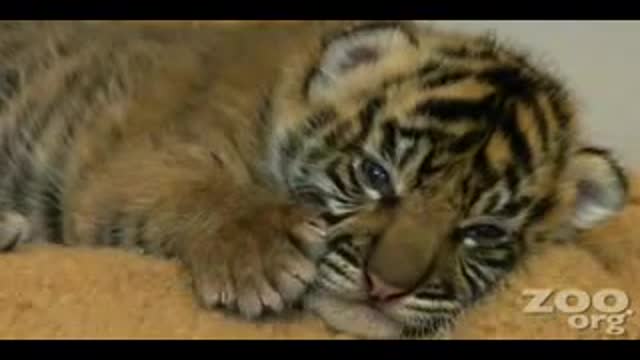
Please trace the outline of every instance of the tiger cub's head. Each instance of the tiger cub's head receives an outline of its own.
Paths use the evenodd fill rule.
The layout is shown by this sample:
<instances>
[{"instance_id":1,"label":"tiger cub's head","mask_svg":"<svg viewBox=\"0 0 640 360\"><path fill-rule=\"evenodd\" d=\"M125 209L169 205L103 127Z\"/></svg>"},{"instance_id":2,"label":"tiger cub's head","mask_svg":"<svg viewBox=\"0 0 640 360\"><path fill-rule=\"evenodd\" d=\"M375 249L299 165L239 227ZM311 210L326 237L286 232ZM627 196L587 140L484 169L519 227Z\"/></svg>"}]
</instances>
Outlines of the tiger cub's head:
<instances>
[{"instance_id":1,"label":"tiger cub's head","mask_svg":"<svg viewBox=\"0 0 640 360\"><path fill-rule=\"evenodd\" d=\"M271 166L296 199L321 207L332 226L331 248L319 263L318 288L334 297L366 306L400 327L398 335L427 335L450 323L460 311L485 295L539 243L571 239L575 233L603 222L622 208L627 198L627 183L624 173L607 151L581 144L574 106L568 93L556 79L529 63L524 57L486 38L443 32L409 23L377 22L351 25L317 38L305 54L294 57L272 99L271 114L278 124L273 133Z\"/></svg>"}]
</instances>

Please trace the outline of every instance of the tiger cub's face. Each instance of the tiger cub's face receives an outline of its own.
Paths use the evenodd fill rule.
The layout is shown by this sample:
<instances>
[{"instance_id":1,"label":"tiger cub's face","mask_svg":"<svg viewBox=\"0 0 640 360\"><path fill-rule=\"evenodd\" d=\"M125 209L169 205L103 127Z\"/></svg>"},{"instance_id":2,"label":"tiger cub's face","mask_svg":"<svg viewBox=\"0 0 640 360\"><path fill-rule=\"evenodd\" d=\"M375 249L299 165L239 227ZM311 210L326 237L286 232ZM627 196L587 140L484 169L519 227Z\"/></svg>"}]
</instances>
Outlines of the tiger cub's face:
<instances>
[{"instance_id":1,"label":"tiger cub's face","mask_svg":"<svg viewBox=\"0 0 640 360\"><path fill-rule=\"evenodd\" d=\"M458 312L483 296L519 263L523 256L540 242L570 238L577 230L586 229L608 218L622 207L626 198L626 181L620 169L604 150L579 146L575 114L569 96L557 81L528 63L524 58L486 39L446 33L402 23L369 23L350 27L317 40L317 49L296 58L296 65L289 68L270 105L275 124L270 165L295 198L323 209L325 219L332 224L331 247L319 264L318 288L334 297L366 306L400 327L402 335L427 335L450 323Z\"/></svg>"}]
</instances>

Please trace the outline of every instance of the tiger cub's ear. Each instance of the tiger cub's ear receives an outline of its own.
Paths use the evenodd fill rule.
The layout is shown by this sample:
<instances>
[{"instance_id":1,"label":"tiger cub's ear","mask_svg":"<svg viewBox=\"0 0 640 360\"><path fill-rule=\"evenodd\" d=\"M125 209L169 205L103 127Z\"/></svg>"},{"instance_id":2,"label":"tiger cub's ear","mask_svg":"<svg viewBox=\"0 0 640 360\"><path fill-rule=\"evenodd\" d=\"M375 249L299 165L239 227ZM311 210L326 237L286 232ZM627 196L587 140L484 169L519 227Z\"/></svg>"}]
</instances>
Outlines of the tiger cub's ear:
<instances>
[{"instance_id":1,"label":"tiger cub's ear","mask_svg":"<svg viewBox=\"0 0 640 360\"><path fill-rule=\"evenodd\" d=\"M307 95L311 100L333 95L344 90L344 86L354 81L354 77L365 72L370 76L375 76L370 70L375 70L377 66L389 60L390 56L416 47L416 41L412 34L408 23L383 22L367 22L355 26L349 29L326 38L323 43L323 50L319 61L308 80Z\"/></svg>"},{"instance_id":2,"label":"tiger cub's ear","mask_svg":"<svg viewBox=\"0 0 640 360\"><path fill-rule=\"evenodd\" d=\"M576 193L575 206L572 220L573 226L579 229L589 229L607 220L621 210L625 205L629 196L627 176L622 168L612 157L607 150L589 147L581 149L574 154L570 161L570 174L572 178L572 185L575 186Z\"/></svg>"}]
</instances>

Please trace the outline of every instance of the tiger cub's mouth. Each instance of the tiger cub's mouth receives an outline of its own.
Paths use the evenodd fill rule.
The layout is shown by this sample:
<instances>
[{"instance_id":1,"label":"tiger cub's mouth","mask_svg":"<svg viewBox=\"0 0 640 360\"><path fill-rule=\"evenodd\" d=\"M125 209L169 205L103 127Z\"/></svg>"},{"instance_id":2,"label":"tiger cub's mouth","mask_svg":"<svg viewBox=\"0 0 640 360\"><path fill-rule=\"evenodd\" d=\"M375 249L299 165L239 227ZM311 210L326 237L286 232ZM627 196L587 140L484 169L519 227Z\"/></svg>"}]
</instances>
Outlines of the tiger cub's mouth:
<instances>
[{"instance_id":1,"label":"tiger cub's mouth","mask_svg":"<svg viewBox=\"0 0 640 360\"><path fill-rule=\"evenodd\" d=\"M447 313L431 313L427 312L413 313L411 309L405 309L400 298L385 303L373 302L366 300L357 300L318 286L312 289L305 297L304 302L305 307L313 312L323 320L329 328L339 332L343 332L351 336L368 339L430 339L445 338L452 326L457 314L461 309Z\"/></svg>"},{"instance_id":2,"label":"tiger cub's mouth","mask_svg":"<svg viewBox=\"0 0 640 360\"><path fill-rule=\"evenodd\" d=\"M442 336L453 324L454 319L462 311L464 304L447 293L440 293L419 288L405 292L397 292L393 289L377 289L376 280L367 275L366 267L351 243L345 241L336 243L334 249L326 255L319 262L317 279L305 300L306 307L318 314L329 326L339 331L366 338L432 338Z\"/></svg>"}]
</instances>

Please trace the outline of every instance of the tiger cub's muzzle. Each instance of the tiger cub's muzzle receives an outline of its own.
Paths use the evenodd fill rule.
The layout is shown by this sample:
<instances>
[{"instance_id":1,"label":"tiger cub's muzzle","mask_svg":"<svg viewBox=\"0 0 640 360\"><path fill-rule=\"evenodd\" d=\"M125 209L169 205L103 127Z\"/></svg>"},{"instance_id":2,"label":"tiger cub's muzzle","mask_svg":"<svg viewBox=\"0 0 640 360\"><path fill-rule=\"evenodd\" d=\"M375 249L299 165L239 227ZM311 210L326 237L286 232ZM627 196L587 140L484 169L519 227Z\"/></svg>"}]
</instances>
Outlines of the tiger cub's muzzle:
<instances>
[{"instance_id":1,"label":"tiger cub's muzzle","mask_svg":"<svg viewBox=\"0 0 640 360\"><path fill-rule=\"evenodd\" d=\"M354 239L365 239L366 244L360 244L362 260L363 283L370 301L375 302L387 302L411 293L421 284L439 278L438 273L445 270L445 259L454 246L449 242L452 225L455 215L442 206L430 206L426 209L414 210L381 208L371 212L360 214L339 225L340 233L347 233Z\"/></svg>"}]
</instances>

